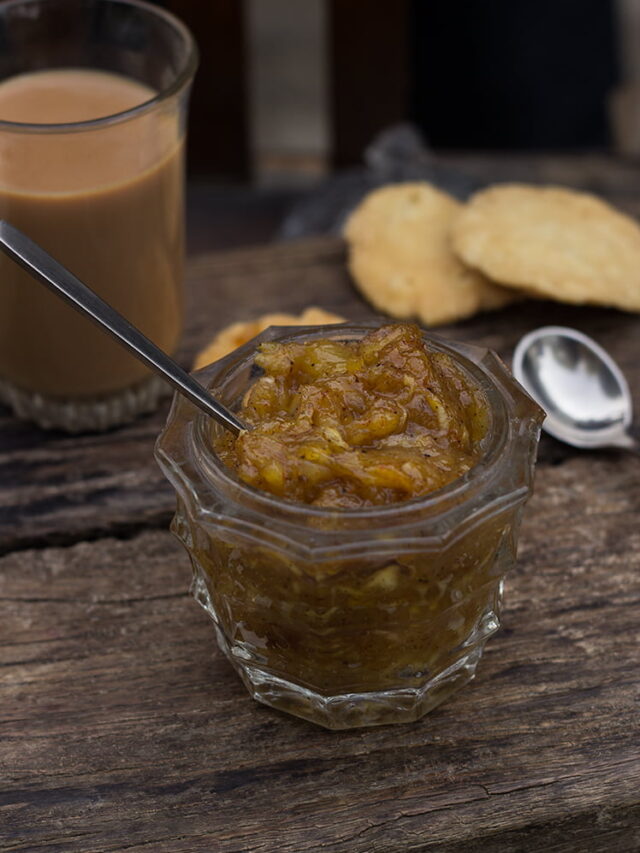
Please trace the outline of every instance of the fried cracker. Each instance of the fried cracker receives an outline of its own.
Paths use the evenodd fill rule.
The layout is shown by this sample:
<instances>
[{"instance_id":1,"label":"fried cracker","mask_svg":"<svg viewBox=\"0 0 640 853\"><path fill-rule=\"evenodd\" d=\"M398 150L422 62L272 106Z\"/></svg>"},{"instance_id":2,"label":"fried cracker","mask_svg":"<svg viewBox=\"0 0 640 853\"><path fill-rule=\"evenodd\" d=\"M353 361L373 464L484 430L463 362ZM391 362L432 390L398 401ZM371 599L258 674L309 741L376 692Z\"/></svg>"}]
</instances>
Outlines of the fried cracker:
<instances>
[{"instance_id":1,"label":"fried cracker","mask_svg":"<svg viewBox=\"0 0 640 853\"><path fill-rule=\"evenodd\" d=\"M327 311L321 308L313 306L306 309L299 315L284 313L277 313L267 314L251 321L242 321L231 324L220 331L209 344L196 357L194 364L194 369L199 369L221 358L262 332L270 326L326 325L345 322L345 318Z\"/></svg>"},{"instance_id":2,"label":"fried cracker","mask_svg":"<svg viewBox=\"0 0 640 853\"><path fill-rule=\"evenodd\" d=\"M453 225L452 243L460 258L495 280L538 296L571 303L590 303L616 307L631 311L640 311L640 227L634 220L591 194L553 186L540 187L518 184L507 184L491 187L474 195Z\"/></svg>"},{"instance_id":3,"label":"fried cracker","mask_svg":"<svg viewBox=\"0 0 640 853\"><path fill-rule=\"evenodd\" d=\"M386 186L369 194L350 216L345 228L345 236L349 244L349 269L360 291L376 308L397 318L416 317L427 325L443 324L468 317L480 310L500 307L513 299L512 293L491 283L481 274L462 263L454 254L449 243L450 228L463 206L453 198L424 181Z\"/></svg>"}]
</instances>

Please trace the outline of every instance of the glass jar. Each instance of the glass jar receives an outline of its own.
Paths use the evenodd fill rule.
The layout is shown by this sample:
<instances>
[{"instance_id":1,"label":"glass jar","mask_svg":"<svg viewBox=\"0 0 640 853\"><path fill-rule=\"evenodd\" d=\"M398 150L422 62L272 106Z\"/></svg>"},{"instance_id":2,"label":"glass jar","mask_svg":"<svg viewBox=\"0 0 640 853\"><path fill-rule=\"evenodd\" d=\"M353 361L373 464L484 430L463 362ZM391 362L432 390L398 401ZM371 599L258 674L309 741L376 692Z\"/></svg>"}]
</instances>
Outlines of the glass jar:
<instances>
[{"instance_id":1,"label":"glass jar","mask_svg":"<svg viewBox=\"0 0 640 853\"><path fill-rule=\"evenodd\" d=\"M210 421L183 398L177 396L156 448L156 459L177 492L177 509L172 528L189 552L194 574L192 593L214 621L219 645L255 699L333 730L416 720L472 678L487 638L498 629L504 576L514 563L522 507L531 493L537 443L544 412L525 394L493 352L424 334L431 348L449 354L471 382L483 390L490 417L481 460L467 474L435 492L401 503L350 510L319 508L275 497L244 484L220 462L212 447ZM223 359L198 372L198 379L235 410L257 375L254 352L262 341L357 340L371 330L371 325L342 325L325 327L272 328Z\"/></svg>"}]
</instances>

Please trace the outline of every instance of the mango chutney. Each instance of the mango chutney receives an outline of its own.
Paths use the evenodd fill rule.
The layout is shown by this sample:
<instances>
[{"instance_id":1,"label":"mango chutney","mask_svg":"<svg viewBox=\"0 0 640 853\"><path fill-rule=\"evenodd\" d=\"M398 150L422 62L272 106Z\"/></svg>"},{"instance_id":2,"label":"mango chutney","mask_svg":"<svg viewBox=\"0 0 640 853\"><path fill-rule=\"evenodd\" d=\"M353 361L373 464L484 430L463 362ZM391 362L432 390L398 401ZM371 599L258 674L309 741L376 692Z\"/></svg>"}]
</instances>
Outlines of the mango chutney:
<instances>
[{"instance_id":1,"label":"mango chutney","mask_svg":"<svg viewBox=\"0 0 640 853\"><path fill-rule=\"evenodd\" d=\"M254 362L265 372L246 393L241 412L242 419L253 428L236 439L227 434L216 445L221 458L244 482L273 494L317 506L352 508L404 501L440 488L468 471L480 456L480 443L487 430L487 405L479 388L473 386L446 353L428 350L417 325L395 324L372 331L359 341L344 342L331 340L262 344Z\"/></svg>"},{"instance_id":2,"label":"mango chutney","mask_svg":"<svg viewBox=\"0 0 640 853\"><path fill-rule=\"evenodd\" d=\"M372 326L346 324L326 327L273 328L196 375L219 399L243 416L252 428L235 440L178 397L156 447L157 460L177 492L177 508L172 528L187 548L193 567L193 594L214 621L219 646L256 700L333 729L417 720L473 677L485 643L498 627L504 577L514 563L522 508L531 492L536 449L542 413L490 350L445 341L412 325Z\"/></svg>"}]
</instances>

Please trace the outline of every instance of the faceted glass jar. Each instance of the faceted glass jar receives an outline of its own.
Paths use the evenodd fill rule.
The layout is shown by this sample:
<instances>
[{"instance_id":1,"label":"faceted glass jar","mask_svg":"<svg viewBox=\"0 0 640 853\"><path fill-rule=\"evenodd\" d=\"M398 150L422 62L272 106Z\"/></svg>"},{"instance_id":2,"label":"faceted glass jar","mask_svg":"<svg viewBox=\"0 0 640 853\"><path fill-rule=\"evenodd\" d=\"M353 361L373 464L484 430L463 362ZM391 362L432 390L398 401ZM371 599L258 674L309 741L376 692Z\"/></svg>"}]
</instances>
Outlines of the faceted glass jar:
<instances>
[{"instance_id":1,"label":"faceted glass jar","mask_svg":"<svg viewBox=\"0 0 640 853\"><path fill-rule=\"evenodd\" d=\"M272 496L242 483L217 457L211 443L218 427L178 395L156 447L156 459L177 492L177 509L172 528L189 553L194 571L193 595L213 619L219 645L255 699L333 730L416 720L472 678L487 639L498 629L504 576L514 564L522 507L531 493L537 443L544 412L525 394L493 352L424 334L430 348L449 354L471 382L483 389L490 418L481 460L465 475L435 492L401 503L357 509L318 508ZM196 375L225 405L238 410L245 392L259 374L253 358L260 342L278 340L357 340L371 330L371 325L341 325L299 328L273 328Z\"/></svg>"}]
</instances>

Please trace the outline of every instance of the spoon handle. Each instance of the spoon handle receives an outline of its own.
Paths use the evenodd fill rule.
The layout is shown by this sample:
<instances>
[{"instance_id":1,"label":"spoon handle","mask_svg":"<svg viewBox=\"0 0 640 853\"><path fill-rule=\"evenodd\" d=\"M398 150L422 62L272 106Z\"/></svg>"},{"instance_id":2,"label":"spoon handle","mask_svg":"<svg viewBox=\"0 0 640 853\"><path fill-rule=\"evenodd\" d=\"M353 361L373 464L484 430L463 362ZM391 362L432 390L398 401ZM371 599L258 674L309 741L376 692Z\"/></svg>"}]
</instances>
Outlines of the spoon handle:
<instances>
[{"instance_id":1,"label":"spoon handle","mask_svg":"<svg viewBox=\"0 0 640 853\"><path fill-rule=\"evenodd\" d=\"M618 436L616 436L615 440L611 442L610 446L619 449L624 450L632 454L640 456L640 442L625 430L621 430Z\"/></svg>"},{"instance_id":2,"label":"spoon handle","mask_svg":"<svg viewBox=\"0 0 640 853\"><path fill-rule=\"evenodd\" d=\"M632 454L640 457L640 443L634 439L632 439L632 443L628 445L625 449Z\"/></svg>"},{"instance_id":3,"label":"spoon handle","mask_svg":"<svg viewBox=\"0 0 640 853\"><path fill-rule=\"evenodd\" d=\"M127 348L146 365L164 378L198 407L236 434L246 428L227 408L213 399L201 384L192 377L134 326L30 238L6 221L0 220L0 249L33 276L76 309L90 318Z\"/></svg>"}]
</instances>

